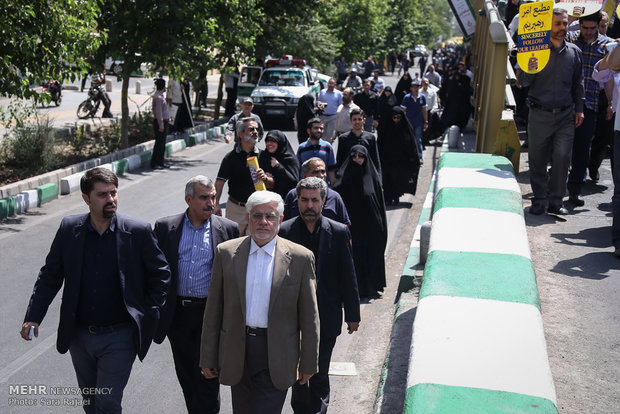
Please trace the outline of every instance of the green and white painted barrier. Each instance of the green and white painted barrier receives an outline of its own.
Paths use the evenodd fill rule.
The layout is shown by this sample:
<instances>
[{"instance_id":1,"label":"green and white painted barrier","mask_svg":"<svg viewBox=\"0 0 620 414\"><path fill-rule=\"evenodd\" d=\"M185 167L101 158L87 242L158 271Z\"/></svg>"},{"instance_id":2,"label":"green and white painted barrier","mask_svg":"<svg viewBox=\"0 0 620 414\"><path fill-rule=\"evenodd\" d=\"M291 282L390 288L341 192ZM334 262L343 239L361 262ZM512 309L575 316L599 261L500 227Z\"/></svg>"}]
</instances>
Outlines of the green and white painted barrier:
<instances>
[{"instance_id":1,"label":"green and white painted barrier","mask_svg":"<svg viewBox=\"0 0 620 414\"><path fill-rule=\"evenodd\" d=\"M37 191L39 206L46 203L58 198L58 185L55 183L48 183L37 187Z\"/></svg>"},{"instance_id":2,"label":"green and white painted barrier","mask_svg":"<svg viewBox=\"0 0 620 414\"><path fill-rule=\"evenodd\" d=\"M414 324L404 413L557 413L555 389L548 360L535 273L530 254L519 187L509 160L503 157L486 154L448 153L442 156L438 165L429 249Z\"/></svg>"},{"instance_id":3,"label":"green and white painted barrier","mask_svg":"<svg viewBox=\"0 0 620 414\"><path fill-rule=\"evenodd\" d=\"M182 150L186 148L186 143L184 139L177 139L166 144L165 151L165 156L169 156L174 153Z\"/></svg>"}]
</instances>

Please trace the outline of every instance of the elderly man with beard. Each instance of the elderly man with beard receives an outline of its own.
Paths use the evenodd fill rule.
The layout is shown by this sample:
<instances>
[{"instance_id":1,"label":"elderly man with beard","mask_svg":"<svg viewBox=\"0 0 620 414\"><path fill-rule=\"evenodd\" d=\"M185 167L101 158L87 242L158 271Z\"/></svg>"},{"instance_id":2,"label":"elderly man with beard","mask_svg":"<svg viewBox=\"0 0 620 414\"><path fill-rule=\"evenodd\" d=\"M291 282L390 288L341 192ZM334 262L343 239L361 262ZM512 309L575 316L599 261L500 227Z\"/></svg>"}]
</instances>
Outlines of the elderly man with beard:
<instances>
[{"instance_id":1,"label":"elderly man with beard","mask_svg":"<svg viewBox=\"0 0 620 414\"><path fill-rule=\"evenodd\" d=\"M172 278L168 301L161 312L160 323L154 338L155 343L162 343L167 335L170 342L177 376L182 389L188 413L220 413L219 383L217 379L206 379L201 373L199 364L201 335L204 311L211 278L215 246L225 241L239 236L238 225L233 221L212 214L216 196L213 180L201 175L189 179L185 186L185 200L188 206L184 213L158 219L154 226L159 246L163 251L170 266Z\"/></svg>"},{"instance_id":2,"label":"elderly man with beard","mask_svg":"<svg viewBox=\"0 0 620 414\"><path fill-rule=\"evenodd\" d=\"M537 74L529 74L522 71L519 75L519 82L524 87L529 87L527 102L530 109L528 121L528 147L530 178L533 194L532 204L529 210L530 214L539 215L547 211L552 214L567 214L562 201L566 191L568 172L570 165L575 129L582 124L584 117L584 92L581 50L573 44L565 41L568 18L567 10L555 8L553 12L551 31L551 53L547 65ZM531 71L538 67L538 58L532 58L529 63ZM547 168L550 160L553 167L549 175ZM567 85L559 88L555 85Z\"/></svg>"},{"instance_id":3,"label":"elderly man with beard","mask_svg":"<svg viewBox=\"0 0 620 414\"><path fill-rule=\"evenodd\" d=\"M79 387L82 393L85 413L120 413L122 396L136 356L142 361L148 351L159 317L159 311L165 304L170 282L170 271L163 253L159 249L150 224L116 213L118 200L118 177L112 172L103 168L95 168L85 172L80 184L83 199L89 208L89 213L63 217L45 262L38 275L21 330L22 338L29 341L38 336L39 327L53 299L64 284L57 337L57 348L60 353L70 352ZM95 394L87 392L95 389L102 391Z\"/></svg>"},{"instance_id":4,"label":"elderly man with beard","mask_svg":"<svg viewBox=\"0 0 620 414\"><path fill-rule=\"evenodd\" d=\"M224 184L228 181L228 201L226 205L226 217L239 224L240 235L245 235L248 228L247 215L245 211L245 204L248 198L255 190L247 159L254 156L258 158L261 151L256 147L259 137L259 125L254 119L249 117L240 119L236 125L236 130L239 141L233 150L224 156L219 169L215 183L216 195L216 201L214 207L214 214L221 215L220 201Z\"/></svg>"},{"instance_id":5,"label":"elderly man with beard","mask_svg":"<svg viewBox=\"0 0 620 414\"><path fill-rule=\"evenodd\" d=\"M357 283L352 255L351 236L347 226L322 216L322 211L326 196L327 186L324 179L316 177L309 177L301 180L296 187L300 216L285 221L281 226L279 235L311 250L314 254L317 284L317 295L320 324L320 332L318 372L305 384L295 384L292 389L291 405L295 413L326 413L330 399L329 368L332 352L342 327L344 304L344 317L349 335L358 330L360 319L360 307Z\"/></svg>"}]
</instances>

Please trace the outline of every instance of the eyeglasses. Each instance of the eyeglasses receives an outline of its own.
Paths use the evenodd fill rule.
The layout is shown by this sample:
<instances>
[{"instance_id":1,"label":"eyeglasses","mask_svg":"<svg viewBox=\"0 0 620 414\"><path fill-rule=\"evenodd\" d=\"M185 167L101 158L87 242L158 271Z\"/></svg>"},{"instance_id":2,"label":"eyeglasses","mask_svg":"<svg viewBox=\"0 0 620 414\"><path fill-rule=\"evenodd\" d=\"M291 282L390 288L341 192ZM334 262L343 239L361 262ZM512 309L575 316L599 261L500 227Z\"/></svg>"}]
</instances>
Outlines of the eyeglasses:
<instances>
[{"instance_id":1,"label":"eyeglasses","mask_svg":"<svg viewBox=\"0 0 620 414\"><path fill-rule=\"evenodd\" d=\"M268 213L264 214L256 212L250 215L250 216L254 222L260 222L264 219L269 222L271 223L275 223L278 219L278 215L275 213Z\"/></svg>"},{"instance_id":2,"label":"eyeglasses","mask_svg":"<svg viewBox=\"0 0 620 414\"><path fill-rule=\"evenodd\" d=\"M247 130L249 132L256 132L254 131L258 132L259 129L256 127L248 127Z\"/></svg>"},{"instance_id":3,"label":"eyeglasses","mask_svg":"<svg viewBox=\"0 0 620 414\"><path fill-rule=\"evenodd\" d=\"M357 152L356 152L351 155L353 159L354 158L364 158L364 159L366 158L364 154Z\"/></svg>"},{"instance_id":4,"label":"eyeglasses","mask_svg":"<svg viewBox=\"0 0 620 414\"><path fill-rule=\"evenodd\" d=\"M394 115L393 114L392 119L400 119L403 117L400 115Z\"/></svg>"}]
</instances>

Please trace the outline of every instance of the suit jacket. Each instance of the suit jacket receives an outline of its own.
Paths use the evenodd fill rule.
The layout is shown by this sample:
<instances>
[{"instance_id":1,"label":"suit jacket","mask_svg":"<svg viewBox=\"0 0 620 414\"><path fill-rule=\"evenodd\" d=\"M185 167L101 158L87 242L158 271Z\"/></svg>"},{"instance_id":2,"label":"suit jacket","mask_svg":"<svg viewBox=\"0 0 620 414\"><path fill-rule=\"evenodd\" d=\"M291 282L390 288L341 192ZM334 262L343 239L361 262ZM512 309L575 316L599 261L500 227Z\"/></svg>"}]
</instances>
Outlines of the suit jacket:
<instances>
[{"instance_id":1,"label":"suit jacket","mask_svg":"<svg viewBox=\"0 0 620 414\"><path fill-rule=\"evenodd\" d=\"M307 248L278 237L276 244L272 284L270 295L268 319L268 362L271 379L275 387L284 391L296 381L298 368L302 373L311 374L317 373L319 333L319 322L316 298L316 286L314 272L314 257ZM225 242L216 247L211 283L204 316L201 347L200 366L206 368L219 367L220 384L234 385L241 381L245 358L246 284L246 273L251 237L243 237Z\"/></svg>"},{"instance_id":2,"label":"suit jacket","mask_svg":"<svg viewBox=\"0 0 620 414\"><path fill-rule=\"evenodd\" d=\"M164 305L170 281L170 270L163 254L158 246L150 225L123 215L117 214L115 235L119 275L125 306L132 319L138 355L141 361L145 357L156 329L159 317L159 309ZM65 353L70 347L75 331L84 251L85 239L88 228L88 214L63 217L45 262L38 275L25 317L25 321L40 323L43 319L50 304L64 283L57 339L57 348L60 353Z\"/></svg>"},{"instance_id":3,"label":"suit jacket","mask_svg":"<svg viewBox=\"0 0 620 414\"><path fill-rule=\"evenodd\" d=\"M158 328L154 337L154 342L158 343L162 343L168 332L173 319L176 307L178 280L178 249L182 233L185 213L166 217L157 220L154 227L154 231L158 241L158 245L164 253L170 267L171 273L171 282L167 300L165 305L162 309ZM228 219L215 215L211 215L211 225L212 247L213 249L222 242L239 236L238 224Z\"/></svg>"},{"instance_id":4,"label":"suit jacket","mask_svg":"<svg viewBox=\"0 0 620 414\"><path fill-rule=\"evenodd\" d=\"M320 319L320 331L321 337L335 337L341 333L343 315L342 308L344 303L345 322L360 322L360 305L357 282L352 254L349 230L347 226L322 216L320 226L319 249L316 268L317 296ZM301 243L304 221L298 216L282 223L279 235L296 243Z\"/></svg>"}]
</instances>

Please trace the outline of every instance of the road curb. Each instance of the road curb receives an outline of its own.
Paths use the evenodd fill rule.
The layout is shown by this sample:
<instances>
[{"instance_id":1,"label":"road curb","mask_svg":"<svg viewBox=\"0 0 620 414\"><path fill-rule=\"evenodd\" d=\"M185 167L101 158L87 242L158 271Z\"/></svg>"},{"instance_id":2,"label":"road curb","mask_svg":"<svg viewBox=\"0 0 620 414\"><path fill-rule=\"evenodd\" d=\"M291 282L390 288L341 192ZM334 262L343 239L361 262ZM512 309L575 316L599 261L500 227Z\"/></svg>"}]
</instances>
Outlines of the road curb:
<instances>
[{"instance_id":1,"label":"road curb","mask_svg":"<svg viewBox=\"0 0 620 414\"><path fill-rule=\"evenodd\" d=\"M441 156L437 169L428 260L426 264L413 329L404 412L444 413L515 412L557 413L555 390L548 359L534 269L531 261L520 191L509 160L503 157L486 154L448 153Z\"/></svg>"}]
</instances>

